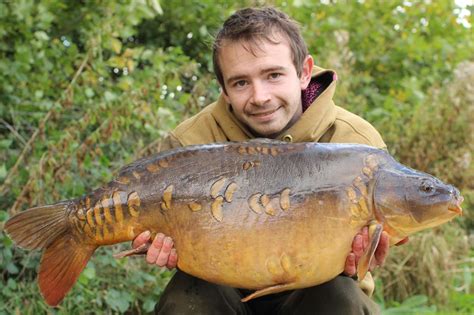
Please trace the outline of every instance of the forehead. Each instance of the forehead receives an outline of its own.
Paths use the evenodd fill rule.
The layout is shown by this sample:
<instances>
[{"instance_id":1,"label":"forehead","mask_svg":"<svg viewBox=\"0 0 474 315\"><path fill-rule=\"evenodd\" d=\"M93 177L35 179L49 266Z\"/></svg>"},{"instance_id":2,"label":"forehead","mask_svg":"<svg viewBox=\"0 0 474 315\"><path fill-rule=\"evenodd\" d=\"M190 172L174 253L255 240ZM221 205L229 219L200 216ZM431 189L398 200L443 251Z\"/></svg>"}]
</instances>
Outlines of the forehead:
<instances>
[{"instance_id":1,"label":"forehead","mask_svg":"<svg viewBox=\"0 0 474 315\"><path fill-rule=\"evenodd\" d=\"M238 74L261 70L266 67L283 67L294 68L292 58L290 46L287 39L282 36L273 36L272 41L262 38L250 41L246 40L232 41L227 40L222 43L220 47L218 56L221 69L224 78Z\"/></svg>"}]
</instances>

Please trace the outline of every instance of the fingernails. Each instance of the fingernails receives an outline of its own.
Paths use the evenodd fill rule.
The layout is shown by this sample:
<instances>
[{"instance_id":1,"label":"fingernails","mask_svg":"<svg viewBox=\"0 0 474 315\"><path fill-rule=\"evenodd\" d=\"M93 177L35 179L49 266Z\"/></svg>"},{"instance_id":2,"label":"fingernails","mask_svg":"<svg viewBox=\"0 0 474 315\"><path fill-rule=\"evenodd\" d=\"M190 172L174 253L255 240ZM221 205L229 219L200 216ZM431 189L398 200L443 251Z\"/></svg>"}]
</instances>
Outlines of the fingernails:
<instances>
[{"instance_id":1,"label":"fingernails","mask_svg":"<svg viewBox=\"0 0 474 315\"><path fill-rule=\"evenodd\" d=\"M145 231L143 235L148 238L149 236L150 238L151 232L147 230L148 231Z\"/></svg>"},{"instance_id":2,"label":"fingernails","mask_svg":"<svg viewBox=\"0 0 474 315\"><path fill-rule=\"evenodd\" d=\"M166 246L170 246L172 243L172 239L170 237L166 237L164 240L164 245Z\"/></svg>"}]
</instances>

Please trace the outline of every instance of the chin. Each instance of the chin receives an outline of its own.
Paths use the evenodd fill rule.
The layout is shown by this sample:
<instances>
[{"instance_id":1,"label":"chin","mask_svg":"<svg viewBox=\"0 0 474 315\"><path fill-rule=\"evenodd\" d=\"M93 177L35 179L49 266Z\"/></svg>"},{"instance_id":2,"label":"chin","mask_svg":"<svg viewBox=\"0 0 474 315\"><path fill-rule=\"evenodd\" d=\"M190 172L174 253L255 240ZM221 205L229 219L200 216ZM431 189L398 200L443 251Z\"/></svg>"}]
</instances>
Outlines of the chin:
<instances>
[{"instance_id":1,"label":"chin","mask_svg":"<svg viewBox=\"0 0 474 315\"><path fill-rule=\"evenodd\" d=\"M261 137L272 138L274 138L282 131L278 130L271 130L265 129L267 130L258 131L254 132L257 133L255 134Z\"/></svg>"},{"instance_id":2,"label":"chin","mask_svg":"<svg viewBox=\"0 0 474 315\"><path fill-rule=\"evenodd\" d=\"M254 134L262 137L266 137L271 138L271 137L279 134L285 127L284 125L280 126L280 124L276 123L268 123L266 124L256 124L253 126L249 125L250 129L252 130Z\"/></svg>"}]
</instances>

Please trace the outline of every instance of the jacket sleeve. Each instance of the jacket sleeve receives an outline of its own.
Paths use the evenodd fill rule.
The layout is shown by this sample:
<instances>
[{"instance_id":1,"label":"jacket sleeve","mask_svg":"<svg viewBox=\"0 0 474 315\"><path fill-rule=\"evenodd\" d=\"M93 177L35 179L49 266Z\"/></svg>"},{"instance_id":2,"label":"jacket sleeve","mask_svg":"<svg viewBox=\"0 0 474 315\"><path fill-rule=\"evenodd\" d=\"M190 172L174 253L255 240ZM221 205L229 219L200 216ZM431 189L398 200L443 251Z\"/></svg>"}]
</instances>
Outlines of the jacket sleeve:
<instances>
[{"instance_id":1,"label":"jacket sleeve","mask_svg":"<svg viewBox=\"0 0 474 315\"><path fill-rule=\"evenodd\" d=\"M323 137L323 142L352 143L365 144L382 149L386 149L387 147L380 134L371 124L362 118L348 111L336 106L337 110L336 119L333 125Z\"/></svg>"},{"instance_id":2,"label":"jacket sleeve","mask_svg":"<svg viewBox=\"0 0 474 315\"><path fill-rule=\"evenodd\" d=\"M168 135L159 142L157 148L156 148L158 153L159 152L170 150L175 148L182 147L182 145L176 137L174 137L170 132Z\"/></svg>"}]
</instances>

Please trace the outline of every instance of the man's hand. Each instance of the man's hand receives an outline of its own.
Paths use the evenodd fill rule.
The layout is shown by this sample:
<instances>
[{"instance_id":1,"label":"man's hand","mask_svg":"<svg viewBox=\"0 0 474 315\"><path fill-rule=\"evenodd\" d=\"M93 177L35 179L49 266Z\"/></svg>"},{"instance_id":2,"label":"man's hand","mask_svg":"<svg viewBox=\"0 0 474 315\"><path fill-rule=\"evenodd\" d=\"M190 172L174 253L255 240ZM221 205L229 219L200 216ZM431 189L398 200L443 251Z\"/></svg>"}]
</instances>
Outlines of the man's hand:
<instances>
[{"instance_id":1,"label":"man's hand","mask_svg":"<svg viewBox=\"0 0 474 315\"><path fill-rule=\"evenodd\" d=\"M153 241L150 240L151 233L149 231L145 231L140 234L133 240L132 247L136 248L146 243L151 243L146 256L146 260L148 264L154 264L160 267L167 267L168 269L172 269L176 267L178 258L177 254L176 249L173 248L173 240L161 233L157 234Z\"/></svg>"},{"instance_id":2,"label":"man's hand","mask_svg":"<svg viewBox=\"0 0 474 315\"><path fill-rule=\"evenodd\" d=\"M357 272L357 267L359 259L361 258L369 245L369 236L368 227L364 227L360 233L356 234L353 240L352 247L352 251L346 259L344 273L349 276L354 276ZM389 246L389 238L388 234L384 231L381 236L380 240L371 263L369 270L373 270L377 266L379 266L383 264L388 254Z\"/></svg>"}]
</instances>

